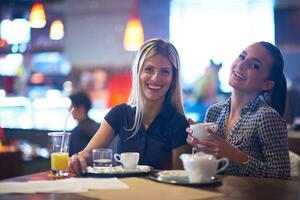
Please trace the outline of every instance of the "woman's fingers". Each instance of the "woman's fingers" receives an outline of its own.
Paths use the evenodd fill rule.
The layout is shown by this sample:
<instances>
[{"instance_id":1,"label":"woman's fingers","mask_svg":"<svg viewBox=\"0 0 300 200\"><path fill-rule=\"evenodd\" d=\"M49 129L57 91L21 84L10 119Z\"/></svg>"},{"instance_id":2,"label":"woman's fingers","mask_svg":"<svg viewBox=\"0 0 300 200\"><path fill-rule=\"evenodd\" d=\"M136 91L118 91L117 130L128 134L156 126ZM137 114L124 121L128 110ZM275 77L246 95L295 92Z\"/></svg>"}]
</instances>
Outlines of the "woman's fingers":
<instances>
[{"instance_id":1,"label":"woman's fingers","mask_svg":"<svg viewBox=\"0 0 300 200\"><path fill-rule=\"evenodd\" d=\"M215 141L205 140L199 140L195 139L195 143L198 144L206 146L212 148L213 147L214 148L218 147L218 145Z\"/></svg>"},{"instance_id":2,"label":"woman's fingers","mask_svg":"<svg viewBox=\"0 0 300 200\"><path fill-rule=\"evenodd\" d=\"M216 140L222 139L220 136L211 129L209 128L207 128L208 133Z\"/></svg>"},{"instance_id":3,"label":"woman's fingers","mask_svg":"<svg viewBox=\"0 0 300 200\"><path fill-rule=\"evenodd\" d=\"M186 132L190 134L194 133L193 132L193 130L192 129L188 127L187 129L186 127Z\"/></svg>"},{"instance_id":4,"label":"woman's fingers","mask_svg":"<svg viewBox=\"0 0 300 200\"><path fill-rule=\"evenodd\" d=\"M70 160L69 171L73 172L77 174L84 173L86 172L87 164L84 158L85 157L79 156L81 155L74 154L71 158Z\"/></svg>"},{"instance_id":5,"label":"woman's fingers","mask_svg":"<svg viewBox=\"0 0 300 200\"><path fill-rule=\"evenodd\" d=\"M191 145L191 146L195 146L197 143L196 138L195 138L190 134L188 134L187 141L187 143Z\"/></svg>"},{"instance_id":6,"label":"woman's fingers","mask_svg":"<svg viewBox=\"0 0 300 200\"><path fill-rule=\"evenodd\" d=\"M71 155L69 167L69 171L74 173L79 174L80 170L79 169L77 158L76 154L75 156L74 154L72 157Z\"/></svg>"},{"instance_id":7,"label":"woman's fingers","mask_svg":"<svg viewBox=\"0 0 300 200\"><path fill-rule=\"evenodd\" d=\"M81 171L82 173L86 173L87 169L87 164L85 159L81 156L79 156L79 160Z\"/></svg>"}]
</instances>

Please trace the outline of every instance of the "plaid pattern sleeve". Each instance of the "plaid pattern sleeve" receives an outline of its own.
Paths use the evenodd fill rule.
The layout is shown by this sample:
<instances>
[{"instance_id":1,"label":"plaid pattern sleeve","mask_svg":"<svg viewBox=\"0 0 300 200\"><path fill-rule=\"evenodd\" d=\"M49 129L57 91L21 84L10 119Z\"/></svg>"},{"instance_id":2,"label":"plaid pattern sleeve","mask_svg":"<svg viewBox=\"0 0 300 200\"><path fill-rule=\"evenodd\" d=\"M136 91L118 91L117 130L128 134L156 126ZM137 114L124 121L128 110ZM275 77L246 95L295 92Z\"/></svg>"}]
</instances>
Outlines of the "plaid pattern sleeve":
<instances>
[{"instance_id":1,"label":"plaid pattern sleeve","mask_svg":"<svg viewBox=\"0 0 300 200\"><path fill-rule=\"evenodd\" d=\"M223 171L223 175L251 176L255 177L278 178L286 179L290 177L290 163L288 151L287 129L285 121L281 117L274 109L270 107L260 98L256 98L253 102L251 102L242 110L241 115L233 127L231 133L227 136L226 140L240 150L248 154L249 161L247 166L241 168L231 161L227 169ZM224 132L229 112L230 102L230 98L228 101L214 105L207 112L205 120L211 122L215 122L219 127L218 134L224 138Z\"/></svg>"}]
</instances>

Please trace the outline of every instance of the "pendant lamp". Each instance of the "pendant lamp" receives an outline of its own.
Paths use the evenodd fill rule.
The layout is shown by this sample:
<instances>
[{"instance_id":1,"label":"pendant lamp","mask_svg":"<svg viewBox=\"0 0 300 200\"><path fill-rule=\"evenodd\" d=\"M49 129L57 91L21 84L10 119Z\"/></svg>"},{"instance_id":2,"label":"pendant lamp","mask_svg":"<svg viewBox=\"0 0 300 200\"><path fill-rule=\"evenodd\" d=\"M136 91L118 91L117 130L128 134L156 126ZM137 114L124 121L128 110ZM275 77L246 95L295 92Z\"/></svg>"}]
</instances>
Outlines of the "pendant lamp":
<instances>
[{"instance_id":1,"label":"pendant lamp","mask_svg":"<svg viewBox=\"0 0 300 200\"><path fill-rule=\"evenodd\" d=\"M49 36L51 40L61 40L64 36L64 26L61 20L57 20L53 21L50 27L50 31Z\"/></svg>"},{"instance_id":2,"label":"pendant lamp","mask_svg":"<svg viewBox=\"0 0 300 200\"><path fill-rule=\"evenodd\" d=\"M138 16L137 11L137 0L132 0L131 15L129 20L127 23L124 35L124 46L125 50L130 51L137 51L143 43L144 41L144 36L143 29L141 21Z\"/></svg>"},{"instance_id":3,"label":"pendant lamp","mask_svg":"<svg viewBox=\"0 0 300 200\"><path fill-rule=\"evenodd\" d=\"M46 24L46 18L43 4L39 1L41 0L37 0L33 5L31 10L29 18L30 26L33 28L43 28Z\"/></svg>"}]
</instances>

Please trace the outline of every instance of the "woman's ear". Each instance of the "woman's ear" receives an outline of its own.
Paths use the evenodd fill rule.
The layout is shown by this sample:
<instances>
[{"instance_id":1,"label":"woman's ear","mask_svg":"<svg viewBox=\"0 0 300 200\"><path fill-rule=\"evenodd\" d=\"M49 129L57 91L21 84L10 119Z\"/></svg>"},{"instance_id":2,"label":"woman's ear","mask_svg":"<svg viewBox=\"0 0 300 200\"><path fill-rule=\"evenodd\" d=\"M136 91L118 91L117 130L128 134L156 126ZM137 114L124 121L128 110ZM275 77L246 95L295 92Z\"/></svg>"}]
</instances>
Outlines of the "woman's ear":
<instances>
[{"instance_id":1,"label":"woman's ear","mask_svg":"<svg viewBox=\"0 0 300 200\"><path fill-rule=\"evenodd\" d=\"M270 80L266 80L263 84L261 89L265 91L270 90L274 87L275 84L274 81Z\"/></svg>"}]
</instances>

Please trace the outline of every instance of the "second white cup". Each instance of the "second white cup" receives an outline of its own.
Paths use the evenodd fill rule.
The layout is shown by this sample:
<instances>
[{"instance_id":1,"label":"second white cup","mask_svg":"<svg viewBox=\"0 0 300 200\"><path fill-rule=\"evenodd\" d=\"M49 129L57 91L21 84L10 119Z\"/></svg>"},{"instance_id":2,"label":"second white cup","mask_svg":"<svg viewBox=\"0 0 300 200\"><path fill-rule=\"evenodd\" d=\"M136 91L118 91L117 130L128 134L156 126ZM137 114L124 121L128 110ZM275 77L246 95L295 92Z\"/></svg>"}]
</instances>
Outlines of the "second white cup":
<instances>
[{"instance_id":1,"label":"second white cup","mask_svg":"<svg viewBox=\"0 0 300 200\"><path fill-rule=\"evenodd\" d=\"M135 152L123 152L125 153L118 154L114 154L114 158L115 160L123 165L124 169L136 169L137 165L139 161L139 153Z\"/></svg>"},{"instance_id":2,"label":"second white cup","mask_svg":"<svg viewBox=\"0 0 300 200\"><path fill-rule=\"evenodd\" d=\"M218 128L216 124L212 123L198 123L190 125L190 127L193 131L192 136L200 140L211 140L214 138L208 133L207 129L209 128L213 130L213 131L217 131ZM197 144L198 147L202 147L204 145Z\"/></svg>"}]
</instances>

